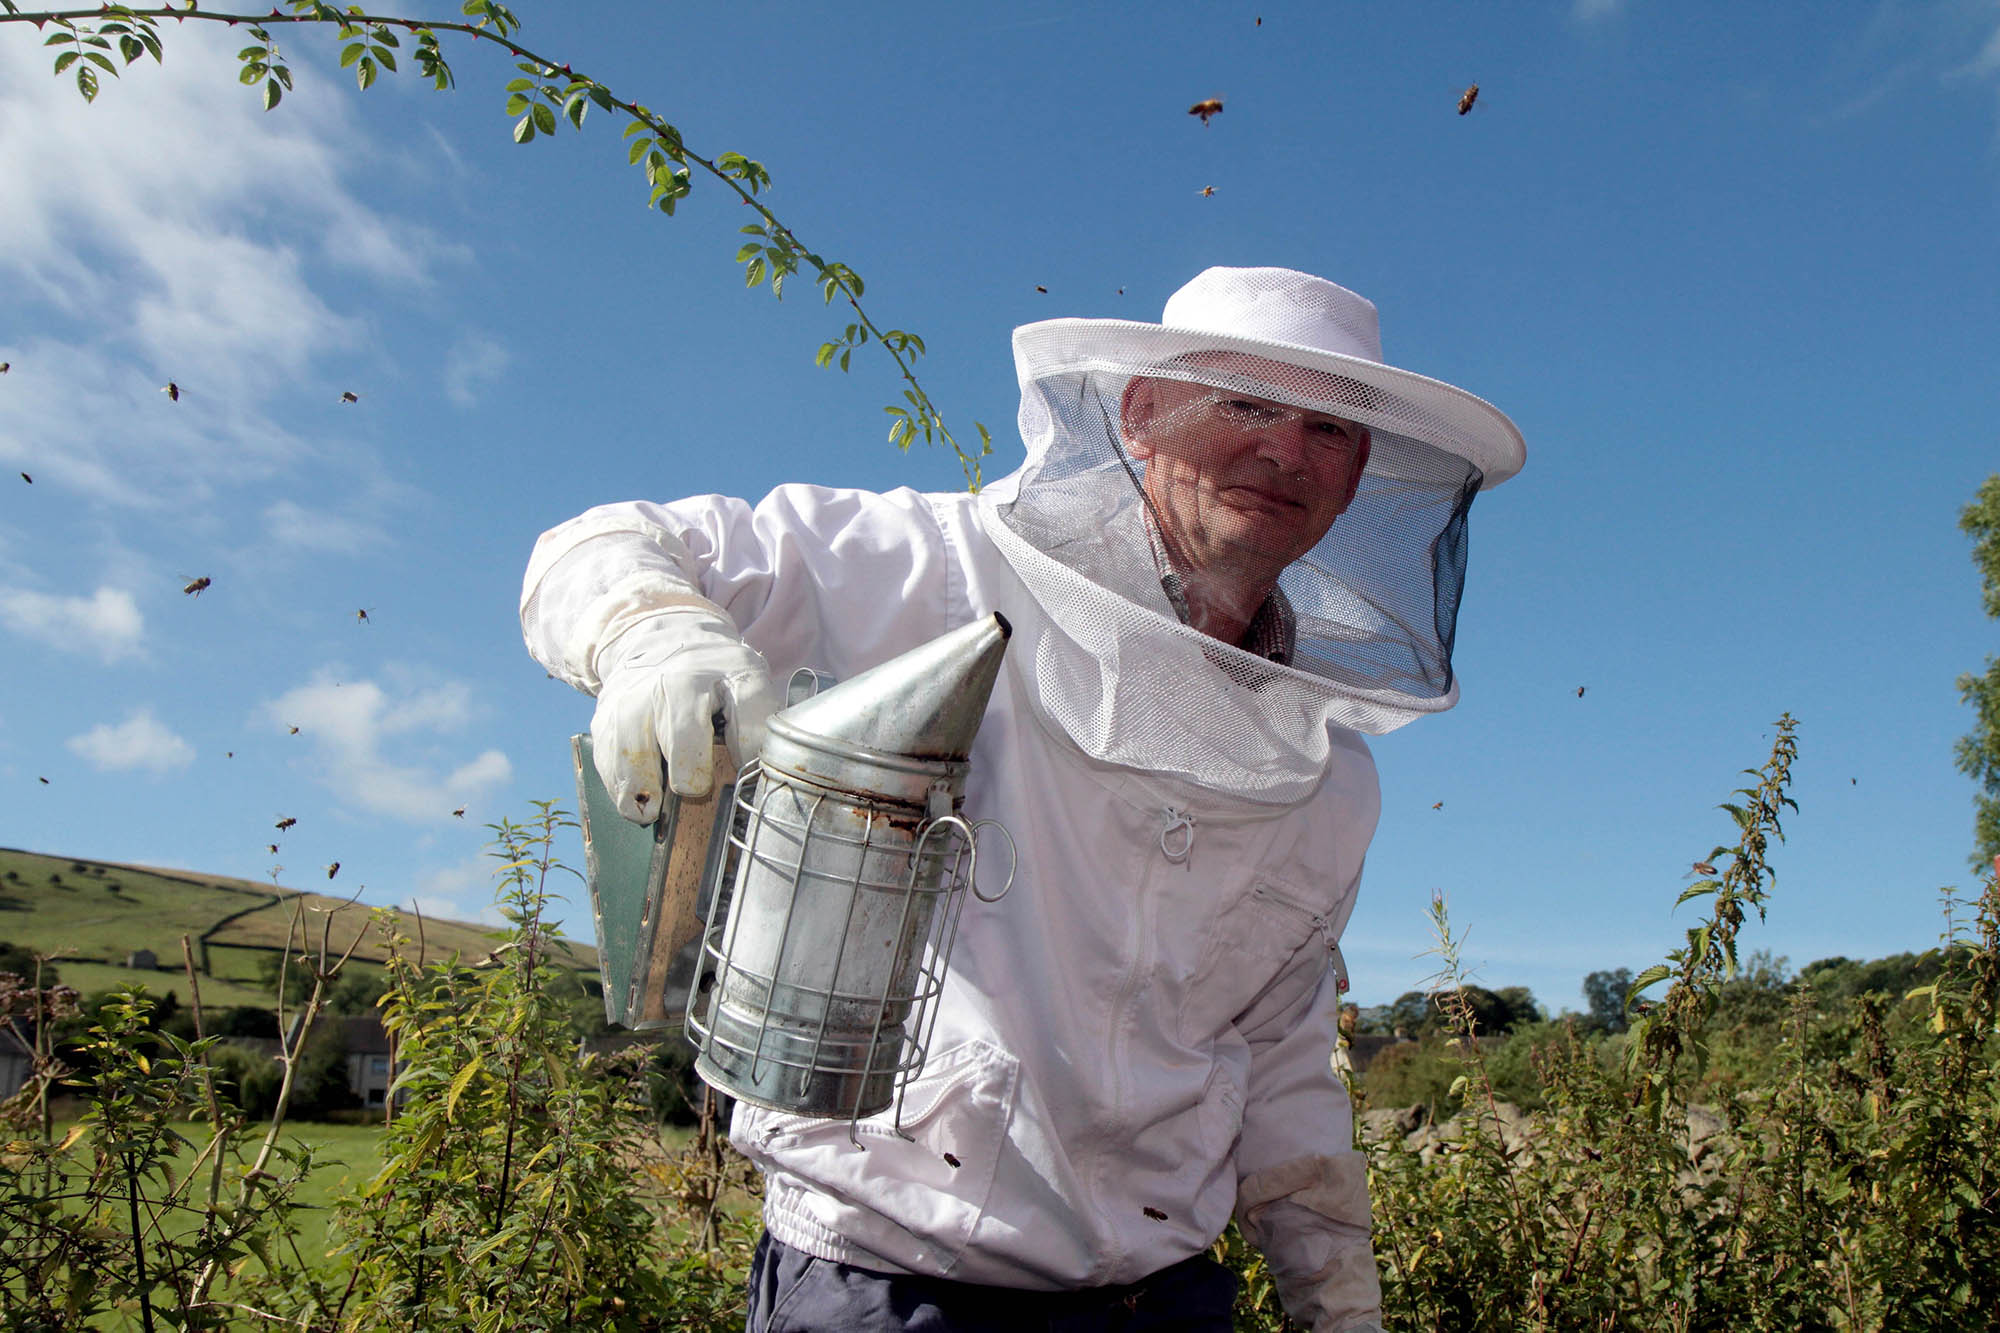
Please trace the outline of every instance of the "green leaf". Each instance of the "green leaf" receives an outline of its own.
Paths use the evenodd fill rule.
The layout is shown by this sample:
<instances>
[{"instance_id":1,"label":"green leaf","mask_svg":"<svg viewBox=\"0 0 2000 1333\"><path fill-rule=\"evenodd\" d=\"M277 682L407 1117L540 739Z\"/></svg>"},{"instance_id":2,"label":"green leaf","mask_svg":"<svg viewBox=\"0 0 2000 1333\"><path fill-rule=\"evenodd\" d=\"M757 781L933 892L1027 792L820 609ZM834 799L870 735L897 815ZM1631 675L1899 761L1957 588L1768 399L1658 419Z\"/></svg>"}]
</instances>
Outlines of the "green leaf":
<instances>
[{"instance_id":1,"label":"green leaf","mask_svg":"<svg viewBox=\"0 0 2000 1333\"><path fill-rule=\"evenodd\" d=\"M815 356L815 365L823 369L830 364L838 350L838 344L831 342L826 342L821 345Z\"/></svg>"},{"instance_id":2,"label":"green leaf","mask_svg":"<svg viewBox=\"0 0 2000 1333\"><path fill-rule=\"evenodd\" d=\"M527 92L538 86L534 80L527 78L515 78L506 84L504 90L510 92Z\"/></svg>"},{"instance_id":3,"label":"green leaf","mask_svg":"<svg viewBox=\"0 0 2000 1333\"><path fill-rule=\"evenodd\" d=\"M375 57L389 72L395 72L397 68L393 53L379 45L372 48Z\"/></svg>"},{"instance_id":4,"label":"green leaf","mask_svg":"<svg viewBox=\"0 0 2000 1333\"><path fill-rule=\"evenodd\" d=\"M518 116L525 112L532 105L531 100L525 94L515 93L508 98L505 108L505 113L511 116Z\"/></svg>"},{"instance_id":5,"label":"green leaf","mask_svg":"<svg viewBox=\"0 0 2000 1333\"><path fill-rule=\"evenodd\" d=\"M628 163L636 165L652 147L653 141L649 138L641 138L633 142L628 152Z\"/></svg>"},{"instance_id":6,"label":"green leaf","mask_svg":"<svg viewBox=\"0 0 2000 1333\"><path fill-rule=\"evenodd\" d=\"M589 100L582 92L574 92L564 102L563 111L574 127L580 130L589 105Z\"/></svg>"},{"instance_id":7,"label":"green leaf","mask_svg":"<svg viewBox=\"0 0 2000 1333\"><path fill-rule=\"evenodd\" d=\"M76 78L79 91L87 102L93 101L98 92L98 82L94 72L87 64L78 67Z\"/></svg>"},{"instance_id":8,"label":"green leaf","mask_svg":"<svg viewBox=\"0 0 2000 1333\"><path fill-rule=\"evenodd\" d=\"M745 271L745 281L747 287L755 287L762 281L766 271L766 261L760 256L749 263Z\"/></svg>"},{"instance_id":9,"label":"green leaf","mask_svg":"<svg viewBox=\"0 0 2000 1333\"><path fill-rule=\"evenodd\" d=\"M588 94L591 100L598 104L605 112L610 112L616 109L616 103L609 90L601 85L593 83L588 85Z\"/></svg>"},{"instance_id":10,"label":"green leaf","mask_svg":"<svg viewBox=\"0 0 2000 1333\"><path fill-rule=\"evenodd\" d=\"M1669 970L1665 964L1656 964L1641 972L1633 981L1629 987L1625 998L1628 1005L1646 989L1669 976Z\"/></svg>"},{"instance_id":11,"label":"green leaf","mask_svg":"<svg viewBox=\"0 0 2000 1333\"><path fill-rule=\"evenodd\" d=\"M246 86L256 83L265 76L267 70L265 65L260 62L254 62L245 65L239 74L239 82Z\"/></svg>"},{"instance_id":12,"label":"green leaf","mask_svg":"<svg viewBox=\"0 0 2000 1333\"><path fill-rule=\"evenodd\" d=\"M361 58L365 52L365 45L360 42L354 42L343 48L339 60L340 68L348 68Z\"/></svg>"},{"instance_id":13,"label":"green leaf","mask_svg":"<svg viewBox=\"0 0 2000 1333\"><path fill-rule=\"evenodd\" d=\"M277 79L268 79L264 85L263 104L265 111L273 109L280 101L283 94Z\"/></svg>"},{"instance_id":14,"label":"green leaf","mask_svg":"<svg viewBox=\"0 0 2000 1333\"><path fill-rule=\"evenodd\" d=\"M556 130L556 119L554 109L545 103L537 103L533 110L537 131L546 135L553 135Z\"/></svg>"},{"instance_id":15,"label":"green leaf","mask_svg":"<svg viewBox=\"0 0 2000 1333\"><path fill-rule=\"evenodd\" d=\"M374 31L373 40L383 46L394 48L399 47L399 40L393 31L386 27L377 27Z\"/></svg>"},{"instance_id":16,"label":"green leaf","mask_svg":"<svg viewBox=\"0 0 2000 1333\"><path fill-rule=\"evenodd\" d=\"M112 61L106 56L95 50L83 52L85 59L116 76L118 72Z\"/></svg>"},{"instance_id":17,"label":"green leaf","mask_svg":"<svg viewBox=\"0 0 2000 1333\"><path fill-rule=\"evenodd\" d=\"M743 263L763 250L755 241L742 246L737 253L734 262Z\"/></svg>"},{"instance_id":18,"label":"green leaf","mask_svg":"<svg viewBox=\"0 0 2000 1333\"><path fill-rule=\"evenodd\" d=\"M533 139L535 135L534 118L533 111L522 115L516 123L513 130L514 140L518 143L526 143Z\"/></svg>"},{"instance_id":19,"label":"green leaf","mask_svg":"<svg viewBox=\"0 0 2000 1333\"><path fill-rule=\"evenodd\" d=\"M445 1106L445 1115L448 1120L454 1114L456 1105L469 1083L480 1071L483 1063L476 1057L457 1072L448 1088Z\"/></svg>"},{"instance_id":20,"label":"green leaf","mask_svg":"<svg viewBox=\"0 0 2000 1333\"><path fill-rule=\"evenodd\" d=\"M59 76L72 64L80 58L81 53L73 49L59 53L54 63L53 74Z\"/></svg>"},{"instance_id":21,"label":"green leaf","mask_svg":"<svg viewBox=\"0 0 2000 1333\"><path fill-rule=\"evenodd\" d=\"M636 118L627 125L622 137L628 138L644 132L650 127L644 121Z\"/></svg>"},{"instance_id":22,"label":"green leaf","mask_svg":"<svg viewBox=\"0 0 2000 1333\"><path fill-rule=\"evenodd\" d=\"M137 38L130 36L124 36L119 39L119 49L128 65L143 55L145 49Z\"/></svg>"},{"instance_id":23,"label":"green leaf","mask_svg":"<svg viewBox=\"0 0 2000 1333\"><path fill-rule=\"evenodd\" d=\"M773 273L770 282L771 289L775 298L782 300L782 291L786 276L786 270L780 269Z\"/></svg>"},{"instance_id":24,"label":"green leaf","mask_svg":"<svg viewBox=\"0 0 2000 1333\"><path fill-rule=\"evenodd\" d=\"M287 91L292 90L292 80L288 65L278 65L272 71L275 76L284 86Z\"/></svg>"},{"instance_id":25,"label":"green leaf","mask_svg":"<svg viewBox=\"0 0 2000 1333\"><path fill-rule=\"evenodd\" d=\"M365 91L374 82L377 72L376 64L372 58L364 56L359 63L357 69L357 81L360 89Z\"/></svg>"}]
</instances>

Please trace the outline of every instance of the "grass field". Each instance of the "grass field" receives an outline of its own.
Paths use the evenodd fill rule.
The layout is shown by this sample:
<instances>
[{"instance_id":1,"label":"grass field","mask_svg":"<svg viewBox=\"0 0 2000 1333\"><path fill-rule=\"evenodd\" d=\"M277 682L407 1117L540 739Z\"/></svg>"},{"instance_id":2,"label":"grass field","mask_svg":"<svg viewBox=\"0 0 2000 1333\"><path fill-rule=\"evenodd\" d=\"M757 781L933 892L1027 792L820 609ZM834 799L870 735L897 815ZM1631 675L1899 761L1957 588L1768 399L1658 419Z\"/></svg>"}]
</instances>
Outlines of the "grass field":
<instances>
[{"instance_id":1,"label":"grass field","mask_svg":"<svg viewBox=\"0 0 2000 1333\"><path fill-rule=\"evenodd\" d=\"M0 848L0 941L59 957L64 980L88 993L145 979L152 990L187 989L178 969L182 936L188 936L208 974L203 981L204 1004L268 1003L256 981L261 963L307 932L315 947L325 926L331 949L339 951L359 937L355 958L380 963L387 952L366 908L339 899L246 880ZM424 920L421 927L425 958L435 961L455 951L468 960L483 957L497 936L494 929L465 922ZM170 973L133 973L117 967L137 950L149 950ZM597 961L594 948L572 943L576 967L594 975ZM421 933L415 916L391 911L398 931L415 941ZM101 981L92 963L120 974Z\"/></svg>"}]
</instances>

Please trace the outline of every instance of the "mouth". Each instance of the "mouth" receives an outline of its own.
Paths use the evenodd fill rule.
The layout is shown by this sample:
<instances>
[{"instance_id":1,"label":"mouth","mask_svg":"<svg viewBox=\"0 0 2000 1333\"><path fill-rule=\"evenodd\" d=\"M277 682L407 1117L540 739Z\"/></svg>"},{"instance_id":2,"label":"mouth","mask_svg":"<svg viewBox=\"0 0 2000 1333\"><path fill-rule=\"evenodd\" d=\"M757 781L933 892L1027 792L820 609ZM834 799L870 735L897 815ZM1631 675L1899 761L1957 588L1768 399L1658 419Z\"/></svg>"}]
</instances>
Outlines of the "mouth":
<instances>
[{"instance_id":1,"label":"mouth","mask_svg":"<svg viewBox=\"0 0 2000 1333\"><path fill-rule=\"evenodd\" d=\"M1304 509L1304 503L1288 495L1252 485L1240 484L1223 488L1221 492L1223 499L1234 507L1256 509L1272 513L1290 512Z\"/></svg>"}]
</instances>

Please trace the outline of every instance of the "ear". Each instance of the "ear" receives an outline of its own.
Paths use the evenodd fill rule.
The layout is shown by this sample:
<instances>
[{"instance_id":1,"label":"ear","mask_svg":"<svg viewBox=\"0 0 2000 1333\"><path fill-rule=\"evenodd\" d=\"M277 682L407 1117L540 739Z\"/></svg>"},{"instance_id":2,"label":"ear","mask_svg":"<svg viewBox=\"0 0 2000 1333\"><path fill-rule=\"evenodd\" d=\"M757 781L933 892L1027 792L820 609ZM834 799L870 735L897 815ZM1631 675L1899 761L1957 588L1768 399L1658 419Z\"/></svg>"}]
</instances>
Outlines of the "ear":
<instances>
[{"instance_id":1,"label":"ear","mask_svg":"<svg viewBox=\"0 0 2000 1333\"><path fill-rule=\"evenodd\" d=\"M1120 431L1133 458L1143 461L1150 459L1155 451L1146 439L1147 432L1157 412L1157 383L1150 378L1137 375L1126 384L1121 396L1120 413Z\"/></svg>"}]
</instances>

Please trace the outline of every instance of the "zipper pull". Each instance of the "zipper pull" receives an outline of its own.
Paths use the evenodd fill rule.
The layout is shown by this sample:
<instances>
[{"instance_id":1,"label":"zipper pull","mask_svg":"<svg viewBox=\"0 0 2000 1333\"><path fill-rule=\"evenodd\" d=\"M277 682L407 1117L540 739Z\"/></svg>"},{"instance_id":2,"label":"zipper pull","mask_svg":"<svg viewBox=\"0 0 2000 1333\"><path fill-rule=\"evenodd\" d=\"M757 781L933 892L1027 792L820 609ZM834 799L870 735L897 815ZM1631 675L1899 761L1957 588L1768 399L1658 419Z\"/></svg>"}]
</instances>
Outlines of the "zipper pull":
<instances>
[{"instance_id":1,"label":"zipper pull","mask_svg":"<svg viewBox=\"0 0 2000 1333\"><path fill-rule=\"evenodd\" d=\"M1192 815L1169 806L1163 812L1167 821L1160 834L1159 845L1163 854L1169 862L1176 864L1185 863L1191 853L1195 834L1195 821Z\"/></svg>"}]
</instances>

